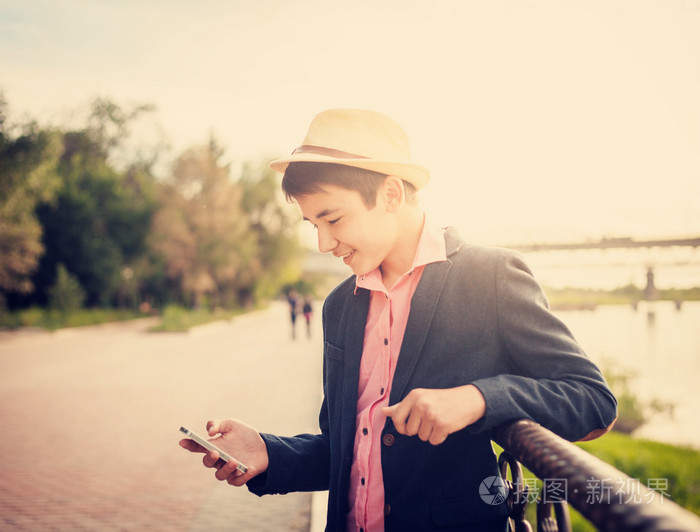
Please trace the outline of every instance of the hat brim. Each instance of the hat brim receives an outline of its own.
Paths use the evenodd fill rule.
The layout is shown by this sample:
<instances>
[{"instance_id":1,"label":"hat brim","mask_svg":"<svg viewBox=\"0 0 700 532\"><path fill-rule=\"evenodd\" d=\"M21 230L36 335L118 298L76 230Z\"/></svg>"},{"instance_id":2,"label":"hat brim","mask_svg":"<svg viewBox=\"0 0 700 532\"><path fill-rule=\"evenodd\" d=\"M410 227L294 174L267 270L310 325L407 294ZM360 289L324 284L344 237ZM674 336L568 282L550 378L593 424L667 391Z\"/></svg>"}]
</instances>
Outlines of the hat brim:
<instances>
[{"instance_id":1,"label":"hat brim","mask_svg":"<svg viewBox=\"0 0 700 532\"><path fill-rule=\"evenodd\" d=\"M414 163L410 163L362 158L363 159L341 159L333 157L311 153L297 153L287 158L274 160L268 166L276 172L284 173L289 164L295 162L306 162L331 163L360 168L381 173L387 175L391 175L399 177L409 182L419 189L426 185L430 178L430 174L427 168L421 165Z\"/></svg>"}]
</instances>

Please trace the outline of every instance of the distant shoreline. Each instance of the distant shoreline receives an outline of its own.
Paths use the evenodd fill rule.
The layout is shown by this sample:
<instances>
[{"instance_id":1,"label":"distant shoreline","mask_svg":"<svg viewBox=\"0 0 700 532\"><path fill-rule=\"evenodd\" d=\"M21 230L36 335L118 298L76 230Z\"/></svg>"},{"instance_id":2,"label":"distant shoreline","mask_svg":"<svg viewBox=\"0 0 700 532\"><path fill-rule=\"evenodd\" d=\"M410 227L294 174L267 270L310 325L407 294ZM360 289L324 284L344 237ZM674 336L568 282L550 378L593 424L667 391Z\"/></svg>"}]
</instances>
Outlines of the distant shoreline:
<instances>
[{"instance_id":1,"label":"distant shoreline","mask_svg":"<svg viewBox=\"0 0 700 532\"><path fill-rule=\"evenodd\" d=\"M644 290L631 285L611 290L575 288L571 287L562 289L545 287L543 288L548 299L550 306L553 310L594 310L600 305L630 305L636 308L641 301L667 301L674 302L681 307L684 301L700 301L700 287L681 289L658 289L652 298L646 298Z\"/></svg>"}]
</instances>

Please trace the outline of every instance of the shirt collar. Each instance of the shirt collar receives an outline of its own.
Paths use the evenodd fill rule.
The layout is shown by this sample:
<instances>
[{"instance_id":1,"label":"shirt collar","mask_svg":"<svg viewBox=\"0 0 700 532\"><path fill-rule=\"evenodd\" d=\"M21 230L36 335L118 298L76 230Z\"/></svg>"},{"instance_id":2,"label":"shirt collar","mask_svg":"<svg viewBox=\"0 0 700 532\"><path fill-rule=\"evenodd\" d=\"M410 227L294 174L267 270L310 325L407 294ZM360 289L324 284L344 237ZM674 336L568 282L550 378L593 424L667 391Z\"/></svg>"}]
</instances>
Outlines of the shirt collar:
<instances>
[{"instance_id":1,"label":"shirt collar","mask_svg":"<svg viewBox=\"0 0 700 532\"><path fill-rule=\"evenodd\" d=\"M411 272L417 268L431 263L445 261L446 259L446 248L444 236L444 230L445 229L433 224L429 216L425 215L421 234L414 259L411 267L404 275ZM363 288L373 290L385 290L381 277L381 272L378 267L364 275L356 277L356 285L355 294L358 288Z\"/></svg>"}]
</instances>

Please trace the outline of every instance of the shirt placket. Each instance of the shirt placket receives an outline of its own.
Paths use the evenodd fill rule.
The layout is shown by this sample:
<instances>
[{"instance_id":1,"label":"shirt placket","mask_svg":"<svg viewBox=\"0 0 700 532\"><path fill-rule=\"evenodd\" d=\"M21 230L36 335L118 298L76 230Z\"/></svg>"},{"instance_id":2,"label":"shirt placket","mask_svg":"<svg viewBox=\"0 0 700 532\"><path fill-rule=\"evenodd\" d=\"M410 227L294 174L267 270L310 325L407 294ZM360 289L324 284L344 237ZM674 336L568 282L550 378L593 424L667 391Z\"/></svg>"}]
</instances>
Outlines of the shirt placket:
<instances>
[{"instance_id":1,"label":"shirt placket","mask_svg":"<svg viewBox=\"0 0 700 532\"><path fill-rule=\"evenodd\" d=\"M369 484L369 476L373 474L370 468L370 453L381 453L381 425L373 422L380 414L382 404L389 388L389 379L391 372L391 306L392 302L390 294L385 292L382 311L380 317L379 331L381 340L379 346L381 350L380 363L375 366L377 373L371 376L369 384L375 389L376 398L369 409L365 424L367 432L363 447L363 455L360 483L363 513L363 522L360 527L363 532L368 532L369 512L369 498L366 486ZM374 429L379 428L378 434Z\"/></svg>"}]
</instances>

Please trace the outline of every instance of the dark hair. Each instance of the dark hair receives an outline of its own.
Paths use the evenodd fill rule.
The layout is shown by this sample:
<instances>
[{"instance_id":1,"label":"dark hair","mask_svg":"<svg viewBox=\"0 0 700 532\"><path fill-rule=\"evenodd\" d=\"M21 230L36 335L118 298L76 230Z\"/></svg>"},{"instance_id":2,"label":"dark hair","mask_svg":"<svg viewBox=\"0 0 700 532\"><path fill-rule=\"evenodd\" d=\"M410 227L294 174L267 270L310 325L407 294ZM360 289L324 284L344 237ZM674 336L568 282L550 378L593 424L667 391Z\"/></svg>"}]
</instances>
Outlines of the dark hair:
<instances>
[{"instance_id":1,"label":"dark hair","mask_svg":"<svg viewBox=\"0 0 700 532\"><path fill-rule=\"evenodd\" d=\"M376 194L388 175L360 168L332 163L308 162L293 162L288 165L282 180L282 189L286 197L290 201L297 197L313 194L322 191L324 185L332 185L349 190L357 191L368 208L373 208L376 204ZM406 197L408 201L413 201L416 195L415 187L410 183L403 181Z\"/></svg>"}]
</instances>

